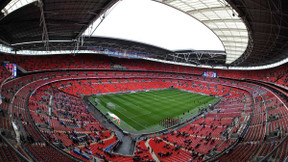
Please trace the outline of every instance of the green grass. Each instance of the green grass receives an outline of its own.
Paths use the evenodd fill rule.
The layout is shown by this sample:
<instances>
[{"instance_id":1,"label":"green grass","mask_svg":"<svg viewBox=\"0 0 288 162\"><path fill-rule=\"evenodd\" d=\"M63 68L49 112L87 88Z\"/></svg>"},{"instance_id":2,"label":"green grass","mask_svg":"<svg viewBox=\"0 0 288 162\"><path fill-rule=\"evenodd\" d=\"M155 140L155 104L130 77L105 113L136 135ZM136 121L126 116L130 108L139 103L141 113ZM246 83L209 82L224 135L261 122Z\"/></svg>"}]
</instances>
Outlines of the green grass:
<instances>
[{"instance_id":1,"label":"green grass","mask_svg":"<svg viewBox=\"0 0 288 162\"><path fill-rule=\"evenodd\" d=\"M144 132L155 131L163 128L159 124L160 121L166 118L178 117L184 120L197 113L198 111L198 107L203 107L208 105L208 104L217 102L217 98L210 96L206 96L198 94L182 91L175 89L167 89L163 90L158 90L145 92L129 93L107 95L97 96L93 96L89 98L90 102L95 105L95 98L99 99L96 107L104 114L108 112L114 113L116 115L121 119L120 127L125 130L135 132ZM107 103L111 103L116 106L112 107L107 106Z\"/></svg>"}]
</instances>

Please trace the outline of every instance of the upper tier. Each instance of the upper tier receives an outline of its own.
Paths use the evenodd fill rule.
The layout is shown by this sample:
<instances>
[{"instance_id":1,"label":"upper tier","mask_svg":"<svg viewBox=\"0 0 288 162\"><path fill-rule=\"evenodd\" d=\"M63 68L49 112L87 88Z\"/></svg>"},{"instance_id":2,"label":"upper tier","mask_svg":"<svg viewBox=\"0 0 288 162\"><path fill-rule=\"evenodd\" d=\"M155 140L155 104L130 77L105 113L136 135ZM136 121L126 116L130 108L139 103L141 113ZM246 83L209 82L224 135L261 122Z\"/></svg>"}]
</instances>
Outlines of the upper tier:
<instances>
[{"instance_id":1,"label":"upper tier","mask_svg":"<svg viewBox=\"0 0 288 162\"><path fill-rule=\"evenodd\" d=\"M60 55L38 56L26 56L16 55L0 54L0 61L9 61L16 64L24 69L29 72L43 71L56 70L75 70L82 69L105 70L117 69L126 70L155 71L164 72L172 72L193 74L197 74L201 75L205 71L215 71L219 77L224 77L238 79L252 79L265 81L273 83L287 87L288 75L287 76L288 68L287 64L274 68L266 70L254 70L248 71L228 70L210 69L191 67L182 66L149 61L145 60L135 59L129 59L110 57L103 55L81 54L75 56L71 55Z\"/></svg>"}]
</instances>

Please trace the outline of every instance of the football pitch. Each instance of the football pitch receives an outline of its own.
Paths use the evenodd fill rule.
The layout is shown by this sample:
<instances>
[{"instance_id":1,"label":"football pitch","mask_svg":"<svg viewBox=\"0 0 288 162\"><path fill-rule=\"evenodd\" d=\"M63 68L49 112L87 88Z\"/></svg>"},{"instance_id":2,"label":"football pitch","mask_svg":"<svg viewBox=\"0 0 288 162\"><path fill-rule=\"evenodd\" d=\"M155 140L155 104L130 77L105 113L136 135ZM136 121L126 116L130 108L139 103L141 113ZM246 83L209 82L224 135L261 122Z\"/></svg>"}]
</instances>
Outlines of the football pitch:
<instances>
[{"instance_id":1,"label":"football pitch","mask_svg":"<svg viewBox=\"0 0 288 162\"><path fill-rule=\"evenodd\" d=\"M97 96L93 96L89 97L89 101L99 109L105 116L109 112L114 114L120 118L120 127L126 131L135 132L141 133L154 131L166 128L160 125L160 121L169 118L176 118L182 120L182 121L192 116L197 113L199 107L205 107L218 101L218 99L212 96L206 96L199 94L192 93L175 89L166 89L164 90L156 90L144 92L128 93L116 94ZM114 122L119 125L116 121Z\"/></svg>"}]
</instances>

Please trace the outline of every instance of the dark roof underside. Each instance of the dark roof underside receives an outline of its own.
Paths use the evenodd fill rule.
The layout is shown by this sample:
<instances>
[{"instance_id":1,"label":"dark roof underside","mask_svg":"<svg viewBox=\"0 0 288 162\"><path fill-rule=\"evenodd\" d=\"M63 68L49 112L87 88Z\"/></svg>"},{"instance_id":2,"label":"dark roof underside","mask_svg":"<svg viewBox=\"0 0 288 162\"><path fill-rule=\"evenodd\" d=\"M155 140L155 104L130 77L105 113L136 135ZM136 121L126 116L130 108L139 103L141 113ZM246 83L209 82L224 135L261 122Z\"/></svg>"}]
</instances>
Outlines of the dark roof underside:
<instances>
[{"instance_id":1,"label":"dark roof underside","mask_svg":"<svg viewBox=\"0 0 288 162\"><path fill-rule=\"evenodd\" d=\"M234 62L234 66L249 66L262 65L274 63L288 57L288 4L287 0L243 0L239 1L231 0L227 0L230 4L239 14L243 19L246 24L251 35L250 43L244 55ZM115 3L119 0L43 0L43 8L49 40L73 40L79 37L93 20L97 18L105 10ZM0 15L0 41L11 45L18 43L42 40L43 26L40 26L41 11L38 3L33 3L19 9L3 18L3 15ZM87 46L99 46L104 43L105 46L114 45L117 49L120 45L134 49L141 48L148 48L145 50L159 54L159 59L173 60L174 58L166 55L171 55L171 51L143 44L143 47L139 42L135 47L133 42L127 43L118 43L122 40L95 38L85 38L85 42L86 46L81 48L87 48ZM50 43L50 50L70 49L75 47L75 42L69 43ZM43 44L36 44L11 46L17 50L22 49L41 50L45 50ZM202 64L211 64L215 65L219 64L224 65L225 56L218 60L212 57L207 61L198 61ZM11 0L4 0L0 2L0 9L4 7ZM185 62L184 58L175 61ZM202 59L207 59L207 56Z\"/></svg>"},{"instance_id":2,"label":"dark roof underside","mask_svg":"<svg viewBox=\"0 0 288 162\"><path fill-rule=\"evenodd\" d=\"M235 63L239 66L253 66L269 64L277 62L284 59L288 57L288 53L283 51L287 51L288 33L288 4L287 0L249 0L243 0L239 1L229 0L228 2L240 13L241 17L245 20L246 24L251 32L252 40L252 46L249 47L253 50L252 51L246 60L244 55Z\"/></svg>"},{"instance_id":3,"label":"dark roof underside","mask_svg":"<svg viewBox=\"0 0 288 162\"><path fill-rule=\"evenodd\" d=\"M68 0L43 0L43 8L45 20L49 38L49 40L69 40L76 39L87 27L91 23L93 19L98 17L101 12L111 5L117 1L109 0ZM40 20L41 16L40 8L37 2L23 7L3 18L0 22L0 38L6 41L11 44L25 42L42 40L42 36L43 26L44 25L40 26Z\"/></svg>"}]
</instances>

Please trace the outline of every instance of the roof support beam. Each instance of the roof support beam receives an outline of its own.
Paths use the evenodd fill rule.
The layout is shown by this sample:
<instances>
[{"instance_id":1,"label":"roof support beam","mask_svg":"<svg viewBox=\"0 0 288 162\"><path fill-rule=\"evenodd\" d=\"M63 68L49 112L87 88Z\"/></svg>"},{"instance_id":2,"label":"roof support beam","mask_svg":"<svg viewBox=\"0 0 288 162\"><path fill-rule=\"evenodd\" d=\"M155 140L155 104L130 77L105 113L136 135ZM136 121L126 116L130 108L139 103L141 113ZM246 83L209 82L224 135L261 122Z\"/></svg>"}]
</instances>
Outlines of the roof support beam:
<instances>
[{"instance_id":1,"label":"roof support beam","mask_svg":"<svg viewBox=\"0 0 288 162\"><path fill-rule=\"evenodd\" d=\"M1 10L2 12L3 7L4 9L6 5L10 3L11 0L5 0L2 2L0 2L0 12ZM1 12L0 13L0 20L4 18L5 16L6 15Z\"/></svg>"},{"instance_id":2,"label":"roof support beam","mask_svg":"<svg viewBox=\"0 0 288 162\"><path fill-rule=\"evenodd\" d=\"M215 7L207 8L197 9L189 11L187 11L187 13L192 14L194 14L200 12L202 13L207 12L216 11L220 11L224 9L222 8L226 8L227 10L231 10L231 7L225 6L227 7L220 6L222 7Z\"/></svg>"},{"instance_id":3,"label":"roof support beam","mask_svg":"<svg viewBox=\"0 0 288 162\"><path fill-rule=\"evenodd\" d=\"M46 22L44 12L43 5L44 5L42 0L38 0L38 6L40 9L41 14L40 21L40 26L42 26L42 41L44 44L45 49L46 47L46 51L49 51L49 38Z\"/></svg>"},{"instance_id":4,"label":"roof support beam","mask_svg":"<svg viewBox=\"0 0 288 162\"><path fill-rule=\"evenodd\" d=\"M94 23L103 13L104 15L106 11L117 3L120 0L113 0L111 1L107 4L105 6L98 15L96 12L93 12L89 11L90 14L95 16L94 17L91 21L90 19L90 22L87 24L85 24L84 28L79 32L75 39L76 39L76 40L80 38L90 25ZM105 17L106 16L102 17L104 19ZM103 21L102 19L101 22Z\"/></svg>"},{"instance_id":5,"label":"roof support beam","mask_svg":"<svg viewBox=\"0 0 288 162\"><path fill-rule=\"evenodd\" d=\"M241 36L227 35L218 35L220 39L231 38L235 39L233 38L242 39L246 39L249 37L245 36Z\"/></svg>"},{"instance_id":6,"label":"roof support beam","mask_svg":"<svg viewBox=\"0 0 288 162\"><path fill-rule=\"evenodd\" d=\"M230 48L228 47L233 48L242 48L247 46L245 45L241 46L241 45L236 44L234 45L225 45L225 47Z\"/></svg>"},{"instance_id":7,"label":"roof support beam","mask_svg":"<svg viewBox=\"0 0 288 162\"><path fill-rule=\"evenodd\" d=\"M255 22L255 21L251 23L252 25L253 26L258 25L263 26L261 25L266 26L270 26L274 28L279 28L280 26L281 25L267 23L263 22ZM281 26L281 30L282 29L288 30L288 27L285 26Z\"/></svg>"},{"instance_id":8,"label":"roof support beam","mask_svg":"<svg viewBox=\"0 0 288 162\"><path fill-rule=\"evenodd\" d=\"M247 32L247 30L246 29L242 29L230 28L210 28L211 30L216 31L227 31L232 32L230 31L239 32L239 31L242 32Z\"/></svg>"},{"instance_id":9,"label":"roof support beam","mask_svg":"<svg viewBox=\"0 0 288 162\"><path fill-rule=\"evenodd\" d=\"M33 41L29 42L23 42L19 43L11 44L11 46L18 46L32 44L38 44L43 42L41 41ZM76 41L70 40L50 40L47 42L52 43L67 43L74 42Z\"/></svg>"},{"instance_id":10,"label":"roof support beam","mask_svg":"<svg viewBox=\"0 0 288 162\"><path fill-rule=\"evenodd\" d=\"M1 38L0 39L0 43L4 44L5 45L10 47L11 45L11 44Z\"/></svg>"},{"instance_id":11,"label":"roof support beam","mask_svg":"<svg viewBox=\"0 0 288 162\"><path fill-rule=\"evenodd\" d=\"M210 20L201 20L201 22L206 23L223 22L228 23L243 22L241 20L235 19L212 19Z\"/></svg>"},{"instance_id":12,"label":"roof support beam","mask_svg":"<svg viewBox=\"0 0 288 162\"><path fill-rule=\"evenodd\" d=\"M11 0L2 0L2 2L0 4L0 11L9 3L10 3Z\"/></svg>"}]
</instances>

